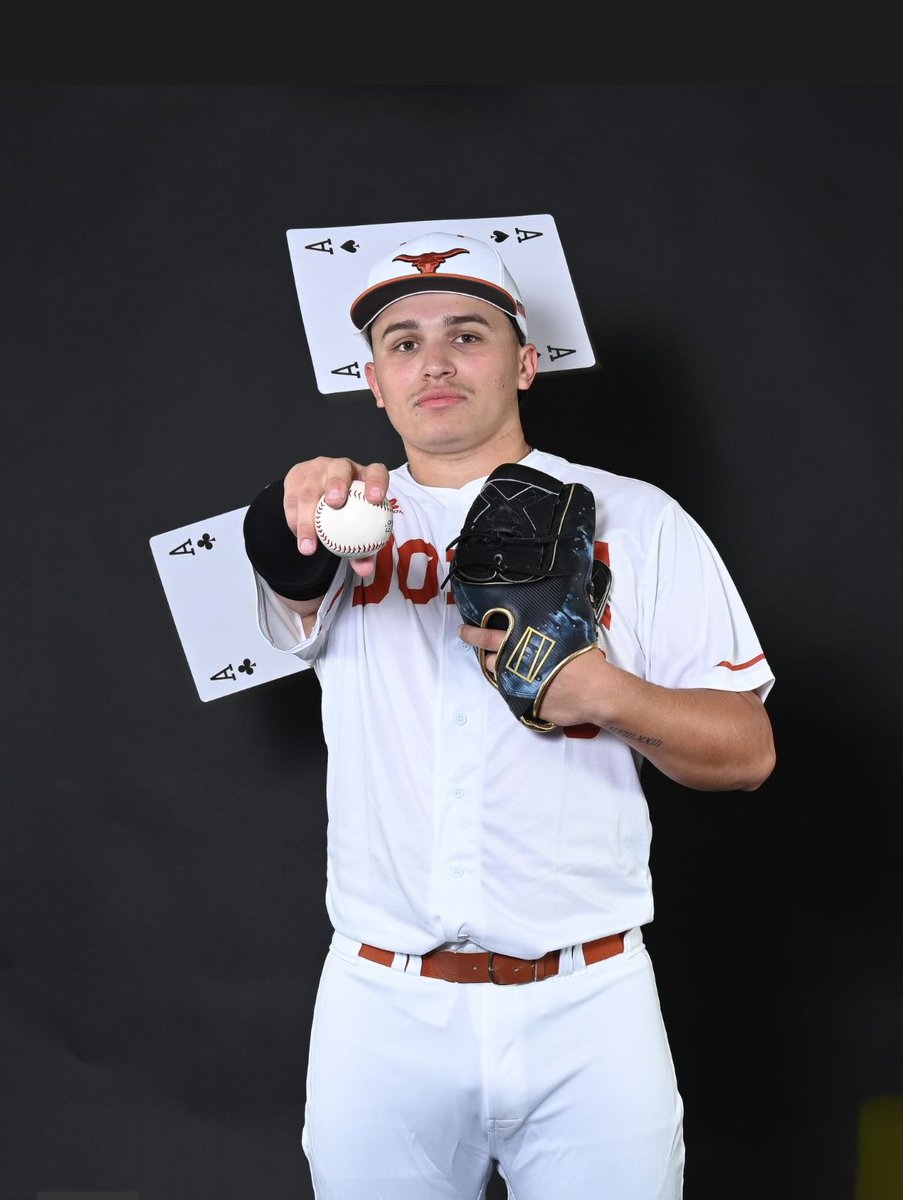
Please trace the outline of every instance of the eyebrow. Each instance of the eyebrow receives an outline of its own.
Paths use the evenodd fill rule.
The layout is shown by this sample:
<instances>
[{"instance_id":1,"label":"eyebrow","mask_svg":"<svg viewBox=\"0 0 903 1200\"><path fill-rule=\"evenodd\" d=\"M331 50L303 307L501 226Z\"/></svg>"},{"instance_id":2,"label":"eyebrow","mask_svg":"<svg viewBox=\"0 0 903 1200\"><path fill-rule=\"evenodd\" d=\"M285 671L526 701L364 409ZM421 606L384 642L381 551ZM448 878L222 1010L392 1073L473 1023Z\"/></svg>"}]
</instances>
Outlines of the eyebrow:
<instances>
[{"instance_id":1,"label":"eyebrow","mask_svg":"<svg viewBox=\"0 0 903 1200\"><path fill-rule=\"evenodd\" d=\"M464 324L471 324L475 323L490 328L490 323L486 318L477 312L472 314L450 315L443 318L443 323L448 329ZM379 339L383 340L388 336L401 332L415 332L421 328L420 323L413 319L396 321L385 328Z\"/></svg>"}]
</instances>

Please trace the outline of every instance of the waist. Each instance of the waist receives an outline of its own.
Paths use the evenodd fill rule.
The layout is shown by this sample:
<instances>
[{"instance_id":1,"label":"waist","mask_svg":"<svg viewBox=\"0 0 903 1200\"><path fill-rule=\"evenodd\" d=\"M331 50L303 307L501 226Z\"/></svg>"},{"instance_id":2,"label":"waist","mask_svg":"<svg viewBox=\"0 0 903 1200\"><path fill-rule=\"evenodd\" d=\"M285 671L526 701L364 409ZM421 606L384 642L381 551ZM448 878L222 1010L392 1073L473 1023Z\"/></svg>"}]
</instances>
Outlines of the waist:
<instances>
[{"instance_id":1,"label":"waist","mask_svg":"<svg viewBox=\"0 0 903 1200\"><path fill-rule=\"evenodd\" d=\"M552 950L535 959L525 959L494 952L459 952L452 950L437 949L420 956L420 975L430 978L459 983L491 983L501 985L511 985L542 981L558 974L564 950ZM623 952L625 932L608 935L583 943L581 947L585 964L588 966ZM390 968L398 966L397 959L402 959L400 969L407 970L412 957L363 943L358 952L359 956Z\"/></svg>"}]
</instances>

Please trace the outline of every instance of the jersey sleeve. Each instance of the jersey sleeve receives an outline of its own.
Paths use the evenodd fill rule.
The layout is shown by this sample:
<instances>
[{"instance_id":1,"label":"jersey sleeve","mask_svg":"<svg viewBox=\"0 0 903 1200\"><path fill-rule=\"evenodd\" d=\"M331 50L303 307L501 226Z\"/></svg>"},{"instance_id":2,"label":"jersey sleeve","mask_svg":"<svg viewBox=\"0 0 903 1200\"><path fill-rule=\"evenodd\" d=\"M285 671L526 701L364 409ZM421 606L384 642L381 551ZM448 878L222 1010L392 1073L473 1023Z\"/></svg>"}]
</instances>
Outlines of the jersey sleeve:
<instances>
[{"instance_id":1,"label":"jersey sleeve","mask_svg":"<svg viewBox=\"0 0 903 1200\"><path fill-rule=\"evenodd\" d=\"M771 690L775 679L746 608L722 558L703 528L673 500L662 512L643 572L641 593L647 672L650 681L669 687L747 691L756 690L763 701Z\"/></svg>"},{"instance_id":2,"label":"jersey sleeve","mask_svg":"<svg viewBox=\"0 0 903 1200\"><path fill-rule=\"evenodd\" d=\"M257 624L262 635L271 646L278 650L295 655L307 666L313 665L323 647L343 596L346 592L351 571L349 563L342 561L319 607L310 635L305 635L300 615L290 608L260 575L254 572L257 594Z\"/></svg>"}]
</instances>

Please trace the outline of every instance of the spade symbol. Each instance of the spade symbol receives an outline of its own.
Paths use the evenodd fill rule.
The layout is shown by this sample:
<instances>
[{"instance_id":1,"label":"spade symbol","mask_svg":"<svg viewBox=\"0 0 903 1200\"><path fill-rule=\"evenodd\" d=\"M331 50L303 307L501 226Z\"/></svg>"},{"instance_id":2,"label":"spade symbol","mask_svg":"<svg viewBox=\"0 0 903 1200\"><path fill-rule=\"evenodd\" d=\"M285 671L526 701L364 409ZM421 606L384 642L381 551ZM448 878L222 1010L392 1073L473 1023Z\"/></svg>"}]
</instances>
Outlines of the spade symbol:
<instances>
[{"instance_id":1,"label":"spade symbol","mask_svg":"<svg viewBox=\"0 0 903 1200\"><path fill-rule=\"evenodd\" d=\"M359 247L357 243L352 239L350 239L343 243L342 243L340 248L350 253L355 253Z\"/></svg>"}]
</instances>

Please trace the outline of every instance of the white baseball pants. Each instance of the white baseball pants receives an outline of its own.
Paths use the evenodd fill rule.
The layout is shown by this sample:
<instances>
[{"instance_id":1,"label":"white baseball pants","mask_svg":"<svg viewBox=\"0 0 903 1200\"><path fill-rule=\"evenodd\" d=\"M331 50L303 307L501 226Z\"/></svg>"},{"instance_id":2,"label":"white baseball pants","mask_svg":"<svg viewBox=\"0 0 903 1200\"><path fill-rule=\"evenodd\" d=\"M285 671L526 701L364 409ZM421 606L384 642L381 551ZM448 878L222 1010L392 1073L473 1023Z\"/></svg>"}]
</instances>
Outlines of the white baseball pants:
<instances>
[{"instance_id":1,"label":"white baseball pants","mask_svg":"<svg viewBox=\"0 0 903 1200\"><path fill-rule=\"evenodd\" d=\"M514 986L437 981L357 957L359 944L335 934L322 973L312 1027L303 1143L317 1200L480 1200L496 1160L512 1200L681 1200L684 1168L683 1113L651 964L639 928L626 935L624 953L586 967L579 948L562 954L562 972L551 979Z\"/></svg>"}]
</instances>

